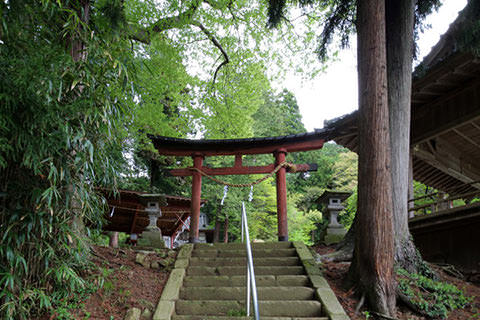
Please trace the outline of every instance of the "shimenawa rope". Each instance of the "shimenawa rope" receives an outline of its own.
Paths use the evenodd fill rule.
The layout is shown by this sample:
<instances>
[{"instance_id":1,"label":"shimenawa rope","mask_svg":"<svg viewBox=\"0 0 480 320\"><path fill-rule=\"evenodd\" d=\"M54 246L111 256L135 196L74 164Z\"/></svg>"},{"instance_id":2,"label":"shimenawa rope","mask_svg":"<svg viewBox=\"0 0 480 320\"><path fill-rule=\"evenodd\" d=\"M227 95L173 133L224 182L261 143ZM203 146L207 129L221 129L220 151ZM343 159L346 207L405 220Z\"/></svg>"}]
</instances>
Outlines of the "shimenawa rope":
<instances>
[{"instance_id":1,"label":"shimenawa rope","mask_svg":"<svg viewBox=\"0 0 480 320\"><path fill-rule=\"evenodd\" d=\"M253 182L244 184L235 184L224 181L211 176L206 173L198 168L192 167L190 169L198 172L203 176L215 182L232 187L248 187L256 185L266 180L272 176L276 173L283 167L289 167L294 173L295 169L295 166L284 161L275 167L275 169L270 173L269 173L263 177Z\"/></svg>"}]
</instances>

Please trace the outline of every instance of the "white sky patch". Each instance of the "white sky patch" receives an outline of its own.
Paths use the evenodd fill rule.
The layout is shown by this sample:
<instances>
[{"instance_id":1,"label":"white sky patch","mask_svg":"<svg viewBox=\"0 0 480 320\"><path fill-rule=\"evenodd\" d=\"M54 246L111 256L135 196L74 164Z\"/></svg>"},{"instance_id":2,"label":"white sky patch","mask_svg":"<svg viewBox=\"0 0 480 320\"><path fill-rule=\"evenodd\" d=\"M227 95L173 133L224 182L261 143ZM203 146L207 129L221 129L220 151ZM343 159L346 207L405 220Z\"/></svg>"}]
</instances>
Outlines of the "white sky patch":
<instances>
[{"instance_id":1,"label":"white sky patch","mask_svg":"<svg viewBox=\"0 0 480 320\"><path fill-rule=\"evenodd\" d=\"M294 93L297 99L304 124L308 131L313 131L314 128L322 128L325 121L350 113L358 108L357 72L356 63L356 43L352 42L350 48L340 51L338 61L331 63L326 72L318 75L314 80L307 81L289 72L283 82L273 85L277 89L286 88ZM441 35L446 32L449 26L455 19L460 11L465 7L467 0L445 0L439 11L428 16L425 22L432 26L421 35L418 43L419 49L419 62L439 40Z\"/></svg>"}]
</instances>

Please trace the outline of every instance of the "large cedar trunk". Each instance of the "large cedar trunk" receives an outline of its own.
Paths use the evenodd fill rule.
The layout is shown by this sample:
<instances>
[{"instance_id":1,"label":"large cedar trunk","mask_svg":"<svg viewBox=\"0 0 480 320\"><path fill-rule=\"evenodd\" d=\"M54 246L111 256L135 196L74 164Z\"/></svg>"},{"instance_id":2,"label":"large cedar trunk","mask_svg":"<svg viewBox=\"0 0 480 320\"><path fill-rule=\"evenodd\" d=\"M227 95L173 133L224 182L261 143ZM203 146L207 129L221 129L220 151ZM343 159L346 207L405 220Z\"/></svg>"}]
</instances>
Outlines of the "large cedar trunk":
<instances>
[{"instance_id":1,"label":"large cedar trunk","mask_svg":"<svg viewBox=\"0 0 480 320\"><path fill-rule=\"evenodd\" d=\"M410 180L409 175L410 153L410 133L411 95L413 48L414 10L415 0L386 0L386 22L388 90L388 98L390 129L391 153L392 192L393 200L393 213L395 236L394 240L395 246L395 260L397 265L412 272L416 272L418 263L421 259L418 255L410 235L408 227L408 197Z\"/></svg>"},{"instance_id":2,"label":"large cedar trunk","mask_svg":"<svg viewBox=\"0 0 480 320\"><path fill-rule=\"evenodd\" d=\"M357 20L358 40L359 107L359 142L358 205L355 246L353 260L351 267L350 274L354 276L359 290L364 293L371 308L375 311L388 315L394 314L395 306L394 249L392 202L392 181L390 171L390 148L386 58L385 2L381 0L366 0L358 2Z\"/></svg>"}]
</instances>

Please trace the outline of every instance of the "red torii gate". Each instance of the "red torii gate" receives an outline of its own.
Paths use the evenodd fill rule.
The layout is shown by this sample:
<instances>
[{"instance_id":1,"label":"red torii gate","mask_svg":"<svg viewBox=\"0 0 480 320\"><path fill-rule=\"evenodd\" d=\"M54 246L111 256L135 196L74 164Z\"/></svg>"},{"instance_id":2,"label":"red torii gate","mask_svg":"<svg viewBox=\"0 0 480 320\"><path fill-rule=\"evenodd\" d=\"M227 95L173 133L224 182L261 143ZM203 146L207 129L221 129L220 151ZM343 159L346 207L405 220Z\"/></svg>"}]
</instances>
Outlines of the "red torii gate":
<instances>
[{"instance_id":1,"label":"red torii gate","mask_svg":"<svg viewBox=\"0 0 480 320\"><path fill-rule=\"evenodd\" d=\"M168 170L174 176L193 176L192 183L191 219L189 242L198 242L202 173L210 176L219 175L236 175L265 174L272 173L278 165L284 164L287 153L321 149L328 136L329 131L317 130L313 132L294 135L275 137L239 139L207 140L205 139L199 140L183 139L160 136L148 135L160 155L181 156L192 156L194 167ZM316 170L316 165L302 164L296 165L282 166L276 173L278 232L278 241L288 241L286 179L286 172L301 172ZM242 166L242 155L264 154L273 153L276 163L265 166ZM230 155L235 156L235 162L233 167L213 168L203 167L203 159L208 156L223 156Z\"/></svg>"}]
</instances>

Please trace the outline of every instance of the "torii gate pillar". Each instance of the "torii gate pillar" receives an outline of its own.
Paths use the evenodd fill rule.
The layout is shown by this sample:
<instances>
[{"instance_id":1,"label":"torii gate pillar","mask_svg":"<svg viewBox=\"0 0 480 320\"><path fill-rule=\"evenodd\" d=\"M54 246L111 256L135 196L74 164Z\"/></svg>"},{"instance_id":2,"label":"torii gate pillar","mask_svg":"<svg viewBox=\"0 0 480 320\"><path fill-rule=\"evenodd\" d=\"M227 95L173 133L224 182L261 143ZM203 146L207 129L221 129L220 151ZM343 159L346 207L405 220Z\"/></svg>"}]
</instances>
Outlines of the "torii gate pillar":
<instances>
[{"instance_id":1,"label":"torii gate pillar","mask_svg":"<svg viewBox=\"0 0 480 320\"><path fill-rule=\"evenodd\" d=\"M288 241L288 233L287 210L287 199L286 176L286 168L282 167L277 171L276 176L277 207L278 231L278 241ZM287 151L284 149L280 149L275 152L275 164L276 166L284 162L286 157Z\"/></svg>"},{"instance_id":2,"label":"torii gate pillar","mask_svg":"<svg viewBox=\"0 0 480 320\"><path fill-rule=\"evenodd\" d=\"M194 170L192 177L192 187L191 210L191 219L190 228L189 243L195 243L199 242L199 224L201 201L201 196L202 176L200 172ZM199 154L194 154L193 156L194 168L201 170L203 163L203 155Z\"/></svg>"}]
</instances>

